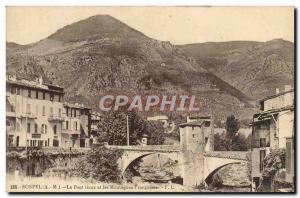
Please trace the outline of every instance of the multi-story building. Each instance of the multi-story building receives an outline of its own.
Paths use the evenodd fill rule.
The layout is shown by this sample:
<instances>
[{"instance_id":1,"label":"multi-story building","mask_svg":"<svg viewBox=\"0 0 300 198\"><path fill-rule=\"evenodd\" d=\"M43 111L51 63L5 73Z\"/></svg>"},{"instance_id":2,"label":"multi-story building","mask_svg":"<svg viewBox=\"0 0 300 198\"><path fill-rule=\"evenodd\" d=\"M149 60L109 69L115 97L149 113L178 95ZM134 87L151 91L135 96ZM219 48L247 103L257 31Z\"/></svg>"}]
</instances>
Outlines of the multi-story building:
<instances>
[{"instance_id":1,"label":"multi-story building","mask_svg":"<svg viewBox=\"0 0 300 198\"><path fill-rule=\"evenodd\" d=\"M91 134L94 135L95 135L95 134L97 131L99 122L101 122L102 118L102 114L101 114L97 112L92 112L90 115L90 120L91 130Z\"/></svg>"},{"instance_id":2,"label":"multi-story building","mask_svg":"<svg viewBox=\"0 0 300 198\"><path fill-rule=\"evenodd\" d=\"M22 146L57 147L61 145L61 137L63 117L62 115L63 107L63 99L64 93L63 88L52 84L45 83L41 77L37 78L36 81L32 81L24 79L19 79L14 75L7 75L6 84L6 116L7 146Z\"/></svg>"},{"instance_id":3,"label":"multi-story building","mask_svg":"<svg viewBox=\"0 0 300 198\"><path fill-rule=\"evenodd\" d=\"M62 136L62 141L63 147L72 147L76 148L83 147L89 147L90 141L90 121L89 117L91 109L81 104L75 103L77 104L64 103L64 117L65 117L63 125Z\"/></svg>"},{"instance_id":4,"label":"multi-story building","mask_svg":"<svg viewBox=\"0 0 300 198\"><path fill-rule=\"evenodd\" d=\"M203 153L206 152L213 151L214 147L214 143L213 136L214 138L213 119L209 116L198 116L196 117L187 117L187 123L179 124L180 136L180 143L182 152L182 156L184 160L182 165L182 169L183 185L191 186L196 185L203 182L204 172L204 166L200 164L204 164L204 157Z\"/></svg>"},{"instance_id":5,"label":"multi-story building","mask_svg":"<svg viewBox=\"0 0 300 198\"><path fill-rule=\"evenodd\" d=\"M203 151L213 151L214 149L214 129L211 116L196 116L192 117L188 116L187 119L187 123L180 124L180 143L182 148L188 150L193 150L196 148L200 148L199 145L203 145Z\"/></svg>"},{"instance_id":6,"label":"multi-story building","mask_svg":"<svg viewBox=\"0 0 300 198\"><path fill-rule=\"evenodd\" d=\"M97 112L92 112L89 117L90 121L90 135L91 135L90 137L92 141L91 143L96 144L98 143L97 137L98 129L98 125L102 120L103 122L103 115L101 113Z\"/></svg>"},{"instance_id":7,"label":"multi-story building","mask_svg":"<svg viewBox=\"0 0 300 198\"><path fill-rule=\"evenodd\" d=\"M266 98L260 101L261 111L253 116L252 133L252 173L253 181L258 187L263 170L263 161L266 155L270 153L272 149L286 149L287 142L286 140L290 141L291 138L293 142L294 120L294 90L289 86L285 86L284 91L280 93L278 88L276 90L276 94L272 96ZM288 155L286 160L290 161L292 159L287 159L292 155ZM289 165L293 166L293 163L289 164ZM289 168L292 170L294 168Z\"/></svg>"}]
</instances>

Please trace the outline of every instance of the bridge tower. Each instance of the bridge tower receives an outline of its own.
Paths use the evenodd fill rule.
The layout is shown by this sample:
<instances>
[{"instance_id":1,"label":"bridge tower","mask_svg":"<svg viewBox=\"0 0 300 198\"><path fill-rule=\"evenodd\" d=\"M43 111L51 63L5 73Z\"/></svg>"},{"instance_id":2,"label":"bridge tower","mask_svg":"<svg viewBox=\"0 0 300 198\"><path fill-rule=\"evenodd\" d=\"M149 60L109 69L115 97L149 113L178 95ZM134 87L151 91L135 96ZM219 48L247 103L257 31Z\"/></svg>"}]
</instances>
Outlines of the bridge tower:
<instances>
[{"instance_id":1,"label":"bridge tower","mask_svg":"<svg viewBox=\"0 0 300 198\"><path fill-rule=\"evenodd\" d=\"M207 116L208 117L188 117L187 121L188 122L180 125L180 143L182 154L182 165L181 170L182 168L183 185L190 186L196 186L204 183L204 152L213 151L214 144L213 135L214 137L213 126L211 117Z\"/></svg>"}]
</instances>

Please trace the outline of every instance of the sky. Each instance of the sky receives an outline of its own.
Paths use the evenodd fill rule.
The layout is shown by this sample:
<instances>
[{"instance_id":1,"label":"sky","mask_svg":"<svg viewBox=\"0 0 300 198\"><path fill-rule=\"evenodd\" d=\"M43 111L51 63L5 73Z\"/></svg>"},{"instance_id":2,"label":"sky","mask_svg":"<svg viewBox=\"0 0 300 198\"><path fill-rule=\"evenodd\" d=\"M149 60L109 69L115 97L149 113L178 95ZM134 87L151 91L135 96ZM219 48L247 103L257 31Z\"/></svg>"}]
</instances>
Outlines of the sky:
<instances>
[{"instance_id":1,"label":"sky","mask_svg":"<svg viewBox=\"0 0 300 198\"><path fill-rule=\"evenodd\" d=\"M6 10L6 40L9 42L15 42L19 44L28 44L36 42L47 37L62 27L98 14L106 14L110 15L152 38L164 41L169 41L174 44L181 44L211 42L231 41L235 40L264 41L280 38L294 42L294 18L293 7L20 7L8 6Z\"/></svg>"}]
</instances>

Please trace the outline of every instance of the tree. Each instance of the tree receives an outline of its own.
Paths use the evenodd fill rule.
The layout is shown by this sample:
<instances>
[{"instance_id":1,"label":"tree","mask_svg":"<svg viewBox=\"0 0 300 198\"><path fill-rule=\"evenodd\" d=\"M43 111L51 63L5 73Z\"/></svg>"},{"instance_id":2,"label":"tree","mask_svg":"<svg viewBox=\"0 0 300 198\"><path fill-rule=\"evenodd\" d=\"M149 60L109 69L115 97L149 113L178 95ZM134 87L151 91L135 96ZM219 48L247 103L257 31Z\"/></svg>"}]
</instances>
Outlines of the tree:
<instances>
[{"instance_id":1,"label":"tree","mask_svg":"<svg viewBox=\"0 0 300 198\"><path fill-rule=\"evenodd\" d=\"M164 128L160 122L150 121L145 120L139 115L133 111L113 111L105 113L103 121L98 124L97 138L99 142L107 142L111 145L127 145L127 118L128 116L129 134L130 145L135 145L139 144L141 139L144 134L148 135L148 144L163 144L164 140Z\"/></svg>"},{"instance_id":2,"label":"tree","mask_svg":"<svg viewBox=\"0 0 300 198\"><path fill-rule=\"evenodd\" d=\"M246 151L251 148L250 147L250 146L247 141L248 141L248 137L247 139L243 134L237 134L237 135L233 137L231 146L231 150L236 151Z\"/></svg>"},{"instance_id":3,"label":"tree","mask_svg":"<svg viewBox=\"0 0 300 198\"><path fill-rule=\"evenodd\" d=\"M240 127L238 119L236 119L234 115L229 115L231 116L227 116L226 123L226 127L225 125L226 130L226 134L231 140L235 136L238 131Z\"/></svg>"},{"instance_id":4,"label":"tree","mask_svg":"<svg viewBox=\"0 0 300 198\"><path fill-rule=\"evenodd\" d=\"M225 129L226 127L226 135L225 133L219 134L215 134L214 137L214 150L219 151L232 151L230 150L237 151L246 151L250 149L251 145L251 138L250 134L246 139L245 135L238 133L240 125L238 119L236 119L234 115L231 115L227 117L226 124Z\"/></svg>"},{"instance_id":5,"label":"tree","mask_svg":"<svg viewBox=\"0 0 300 198\"><path fill-rule=\"evenodd\" d=\"M227 151L231 150L229 139L227 138L225 133L224 132L220 134L217 134L219 133L214 134L214 150L217 151Z\"/></svg>"},{"instance_id":6,"label":"tree","mask_svg":"<svg viewBox=\"0 0 300 198\"><path fill-rule=\"evenodd\" d=\"M272 190L271 185L271 183L274 179L276 175L276 174L280 169L285 168L285 153L286 153L285 149L274 149L264 158L263 163L263 169L262 178L259 186L258 189L259 192L269 192Z\"/></svg>"},{"instance_id":7,"label":"tree","mask_svg":"<svg viewBox=\"0 0 300 198\"><path fill-rule=\"evenodd\" d=\"M90 178L94 179L98 181L109 182L120 182L122 178L121 177L121 171L119 168L118 163L118 159L122 156L122 152L118 150L111 150L101 146L102 147L94 147L86 154L81 158L79 158L74 167L74 174L76 175L87 179Z\"/></svg>"}]
</instances>

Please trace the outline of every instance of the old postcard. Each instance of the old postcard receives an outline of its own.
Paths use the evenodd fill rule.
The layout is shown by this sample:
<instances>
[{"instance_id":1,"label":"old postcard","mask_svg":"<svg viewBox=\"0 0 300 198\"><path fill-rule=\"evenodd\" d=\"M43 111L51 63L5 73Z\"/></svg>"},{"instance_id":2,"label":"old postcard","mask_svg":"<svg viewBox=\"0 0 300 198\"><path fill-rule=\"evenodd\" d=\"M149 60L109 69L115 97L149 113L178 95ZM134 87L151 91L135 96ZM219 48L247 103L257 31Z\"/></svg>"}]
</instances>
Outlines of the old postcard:
<instances>
[{"instance_id":1,"label":"old postcard","mask_svg":"<svg viewBox=\"0 0 300 198\"><path fill-rule=\"evenodd\" d=\"M28 7L8 6L6 18L6 173L8 192L192 192L197 193L234 192L295 192L295 177L294 70L294 7Z\"/></svg>"}]
</instances>

